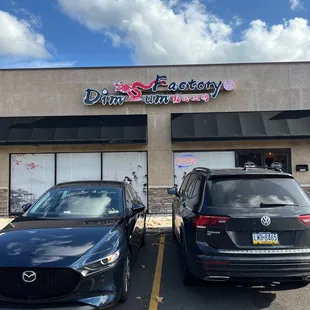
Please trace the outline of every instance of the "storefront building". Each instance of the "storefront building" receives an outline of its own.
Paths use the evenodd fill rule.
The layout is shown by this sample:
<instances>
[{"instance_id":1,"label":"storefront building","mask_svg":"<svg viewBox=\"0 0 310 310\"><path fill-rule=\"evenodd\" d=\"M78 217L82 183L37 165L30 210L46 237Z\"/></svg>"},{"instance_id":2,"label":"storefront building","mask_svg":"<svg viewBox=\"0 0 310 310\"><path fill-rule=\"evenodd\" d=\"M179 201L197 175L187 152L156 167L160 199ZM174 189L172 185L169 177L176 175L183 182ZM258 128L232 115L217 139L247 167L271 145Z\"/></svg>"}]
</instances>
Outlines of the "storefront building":
<instances>
[{"instance_id":1,"label":"storefront building","mask_svg":"<svg viewBox=\"0 0 310 310\"><path fill-rule=\"evenodd\" d=\"M310 159L310 63L272 63L250 64L93 68L45 69L0 70L0 216L20 214L23 203L31 202L56 183L78 180L98 180L103 179L124 180L132 184L152 213L171 212L170 198L167 194L167 188L180 184L187 172L198 166L206 166L212 168L227 168L243 166L248 160L260 166L269 166L274 162L281 162L284 170L290 172L307 191L310 186L310 174L308 167Z\"/></svg>"}]
</instances>

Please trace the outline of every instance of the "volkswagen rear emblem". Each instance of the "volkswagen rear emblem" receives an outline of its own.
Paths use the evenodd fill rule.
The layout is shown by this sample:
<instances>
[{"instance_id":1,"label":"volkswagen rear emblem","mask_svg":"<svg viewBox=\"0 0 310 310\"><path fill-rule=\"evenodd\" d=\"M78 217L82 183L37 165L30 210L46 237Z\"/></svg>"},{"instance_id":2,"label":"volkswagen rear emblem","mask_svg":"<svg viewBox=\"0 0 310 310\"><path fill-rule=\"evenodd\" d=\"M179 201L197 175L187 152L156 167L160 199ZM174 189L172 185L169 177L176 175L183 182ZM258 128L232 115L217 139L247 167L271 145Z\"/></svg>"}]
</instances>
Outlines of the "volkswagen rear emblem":
<instances>
[{"instance_id":1,"label":"volkswagen rear emblem","mask_svg":"<svg viewBox=\"0 0 310 310\"><path fill-rule=\"evenodd\" d=\"M266 216L263 216L261 219L261 224L265 226L269 226L271 224L271 220L270 217Z\"/></svg>"},{"instance_id":2,"label":"volkswagen rear emblem","mask_svg":"<svg viewBox=\"0 0 310 310\"><path fill-rule=\"evenodd\" d=\"M27 271L23 272L22 276L22 280L27 283L31 283L35 281L37 277L37 274L33 271Z\"/></svg>"}]
</instances>

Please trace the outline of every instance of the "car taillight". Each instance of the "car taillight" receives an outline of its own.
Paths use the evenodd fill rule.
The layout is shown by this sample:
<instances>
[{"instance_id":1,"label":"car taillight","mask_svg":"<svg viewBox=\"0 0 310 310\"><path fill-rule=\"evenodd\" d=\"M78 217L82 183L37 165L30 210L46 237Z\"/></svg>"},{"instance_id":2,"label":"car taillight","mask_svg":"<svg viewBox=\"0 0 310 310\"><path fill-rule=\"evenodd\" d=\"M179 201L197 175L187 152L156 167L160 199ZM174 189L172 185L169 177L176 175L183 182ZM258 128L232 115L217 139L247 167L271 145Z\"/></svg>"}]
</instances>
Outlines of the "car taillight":
<instances>
[{"instance_id":1,"label":"car taillight","mask_svg":"<svg viewBox=\"0 0 310 310\"><path fill-rule=\"evenodd\" d=\"M199 228L204 228L212 226L216 226L221 225L227 223L230 219L230 217L220 216L206 216L198 215L193 222L194 227Z\"/></svg>"},{"instance_id":2,"label":"car taillight","mask_svg":"<svg viewBox=\"0 0 310 310\"><path fill-rule=\"evenodd\" d=\"M307 226L310 227L310 215L300 215L299 218L300 221Z\"/></svg>"}]
</instances>

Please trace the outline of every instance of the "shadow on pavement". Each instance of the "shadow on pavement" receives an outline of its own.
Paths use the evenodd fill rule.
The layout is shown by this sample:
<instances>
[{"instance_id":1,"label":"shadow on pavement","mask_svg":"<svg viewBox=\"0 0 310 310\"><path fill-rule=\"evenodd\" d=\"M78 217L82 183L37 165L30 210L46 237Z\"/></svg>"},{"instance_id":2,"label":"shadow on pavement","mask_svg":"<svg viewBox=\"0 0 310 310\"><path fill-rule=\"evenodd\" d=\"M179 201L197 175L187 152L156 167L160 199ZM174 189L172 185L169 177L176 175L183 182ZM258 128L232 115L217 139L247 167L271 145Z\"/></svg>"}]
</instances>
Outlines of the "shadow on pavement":
<instances>
[{"instance_id":1,"label":"shadow on pavement","mask_svg":"<svg viewBox=\"0 0 310 310\"><path fill-rule=\"evenodd\" d=\"M159 297L163 297L162 303L158 303L158 310L204 310L208 309L215 310L259 310L263 309L274 310L303 310L309 308L310 301L309 286L305 287L297 284L283 284L279 285L251 286L247 284L204 282L198 285L191 287L185 287L181 281L181 266L179 254L179 247L173 239L171 234L166 234L160 294ZM132 287L130 297L126 303L117 305L111 308L114 310L142 310L149 309L149 304L155 271L160 233L147 235L147 242L145 247L141 249L138 260L135 265L133 271Z\"/></svg>"},{"instance_id":2,"label":"shadow on pavement","mask_svg":"<svg viewBox=\"0 0 310 310\"><path fill-rule=\"evenodd\" d=\"M165 254L161 288L161 294L164 299L164 303L159 306L160 310L168 309L173 310L209 309L220 310L232 309L245 310L270 309L284 310L291 309L306 309L310 300L309 295L304 285L292 284L269 285L261 286L253 286L245 284L210 282L202 282L195 286L191 287L184 286L181 281L181 265L179 255L179 247L169 234L166 238ZM299 299L299 304L293 301L292 294L296 300L296 292L301 295ZM278 292L283 292L280 298L278 296Z\"/></svg>"}]
</instances>

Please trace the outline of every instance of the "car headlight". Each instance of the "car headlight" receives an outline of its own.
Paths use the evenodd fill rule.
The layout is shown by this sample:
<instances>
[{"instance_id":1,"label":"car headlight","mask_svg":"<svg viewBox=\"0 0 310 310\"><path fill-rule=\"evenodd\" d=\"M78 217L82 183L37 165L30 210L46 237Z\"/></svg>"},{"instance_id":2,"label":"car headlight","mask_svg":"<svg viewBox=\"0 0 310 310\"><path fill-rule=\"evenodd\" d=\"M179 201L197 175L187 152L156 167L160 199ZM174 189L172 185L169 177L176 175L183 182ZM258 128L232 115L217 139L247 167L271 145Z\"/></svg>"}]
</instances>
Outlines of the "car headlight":
<instances>
[{"instance_id":1,"label":"car headlight","mask_svg":"<svg viewBox=\"0 0 310 310\"><path fill-rule=\"evenodd\" d=\"M120 250L117 250L117 251L111 254L96 262L85 266L84 267L86 270L95 271L101 268L114 263L119 258L120 254Z\"/></svg>"},{"instance_id":2,"label":"car headlight","mask_svg":"<svg viewBox=\"0 0 310 310\"><path fill-rule=\"evenodd\" d=\"M82 267L83 268L79 271L81 272L83 276L86 276L100 271L105 269L117 261L120 256L120 250L118 250L113 253L97 261L86 265Z\"/></svg>"}]
</instances>

